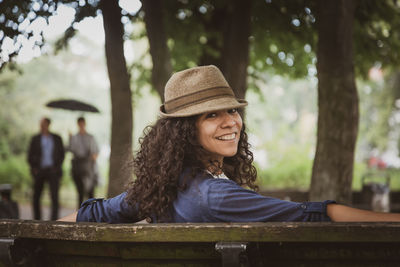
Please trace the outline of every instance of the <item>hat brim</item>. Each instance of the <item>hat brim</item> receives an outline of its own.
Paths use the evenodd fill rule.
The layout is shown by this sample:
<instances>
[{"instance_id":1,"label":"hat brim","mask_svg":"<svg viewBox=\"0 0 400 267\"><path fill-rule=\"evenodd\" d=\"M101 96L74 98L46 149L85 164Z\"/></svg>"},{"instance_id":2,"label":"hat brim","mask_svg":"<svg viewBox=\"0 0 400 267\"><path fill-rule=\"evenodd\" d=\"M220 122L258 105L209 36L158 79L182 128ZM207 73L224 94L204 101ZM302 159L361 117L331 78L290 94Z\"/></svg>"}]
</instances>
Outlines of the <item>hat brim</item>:
<instances>
[{"instance_id":1,"label":"hat brim","mask_svg":"<svg viewBox=\"0 0 400 267\"><path fill-rule=\"evenodd\" d=\"M188 117L205 113L213 112L214 111L230 109L235 108L240 108L244 107L248 105L247 101L243 99L223 98L223 99L220 98L216 99L210 100L206 102L200 103L186 107L176 112L170 113L165 113L165 109L164 104L160 106L159 115L164 118L173 117Z\"/></svg>"}]
</instances>

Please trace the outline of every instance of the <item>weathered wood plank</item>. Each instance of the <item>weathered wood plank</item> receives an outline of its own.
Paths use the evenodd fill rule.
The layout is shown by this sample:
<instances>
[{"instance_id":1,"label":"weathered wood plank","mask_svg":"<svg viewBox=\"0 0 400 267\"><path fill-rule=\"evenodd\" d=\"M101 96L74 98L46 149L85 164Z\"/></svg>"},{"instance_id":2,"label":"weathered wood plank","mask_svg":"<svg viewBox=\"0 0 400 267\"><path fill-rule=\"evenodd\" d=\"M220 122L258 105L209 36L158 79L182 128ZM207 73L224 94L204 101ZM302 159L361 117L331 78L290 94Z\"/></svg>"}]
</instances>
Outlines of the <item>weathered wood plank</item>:
<instances>
[{"instance_id":1,"label":"weathered wood plank","mask_svg":"<svg viewBox=\"0 0 400 267\"><path fill-rule=\"evenodd\" d=\"M235 223L191 224L122 224L114 225L99 223L78 223L8 220L0 220L0 237L19 238L53 239L60 240L93 241L116 242L207 242L230 241L265 242L400 242L400 223L334 223L330 222L318 223Z\"/></svg>"},{"instance_id":2,"label":"weathered wood plank","mask_svg":"<svg viewBox=\"0 0 400 267\"><path fill-rule=\"evenodd\" d=\"M0 236L15 241L10 248L13 262L25 261L29 266L221 266L221 254L214 249L218 241L231 242L243 242L247 244L247 248L240 257L240 261L248 266L396 266L400 261L400 223L225 223L203 224L124 224L115 225L92 223L75 223L9 220L0 220Z\"/></svg>"}]
</instances>

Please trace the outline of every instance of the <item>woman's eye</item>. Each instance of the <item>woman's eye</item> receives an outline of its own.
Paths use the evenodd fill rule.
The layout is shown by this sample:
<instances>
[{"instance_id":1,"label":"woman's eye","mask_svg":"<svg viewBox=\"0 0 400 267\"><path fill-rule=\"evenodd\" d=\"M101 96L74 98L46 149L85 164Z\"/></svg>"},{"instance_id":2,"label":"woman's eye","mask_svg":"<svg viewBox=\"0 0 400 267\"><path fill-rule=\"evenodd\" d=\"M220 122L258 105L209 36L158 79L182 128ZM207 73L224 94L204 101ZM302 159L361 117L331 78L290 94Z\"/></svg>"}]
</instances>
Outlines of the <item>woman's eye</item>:
<instances>
[{"instance_id":1,"label":"woman's eye","mask_svg":"<svg viewBox=\"0 0 400 267\"><path fill-rule=\"evenodd\" d=\"M206 118L213 118L217 116L217 114L215 113L210 113L206 115Z\"/></svg>"},{"instance_id":2,"label":"woman's eye","mask_svg":"<svg viewBox=\"0 0 400 267\"><path fill-rule=\"evenodd\" d=\"M228 113L232 114L237 113L238 110L235 108L231 109L230 110L229 108Z\"/></svg>"}]
</instances>

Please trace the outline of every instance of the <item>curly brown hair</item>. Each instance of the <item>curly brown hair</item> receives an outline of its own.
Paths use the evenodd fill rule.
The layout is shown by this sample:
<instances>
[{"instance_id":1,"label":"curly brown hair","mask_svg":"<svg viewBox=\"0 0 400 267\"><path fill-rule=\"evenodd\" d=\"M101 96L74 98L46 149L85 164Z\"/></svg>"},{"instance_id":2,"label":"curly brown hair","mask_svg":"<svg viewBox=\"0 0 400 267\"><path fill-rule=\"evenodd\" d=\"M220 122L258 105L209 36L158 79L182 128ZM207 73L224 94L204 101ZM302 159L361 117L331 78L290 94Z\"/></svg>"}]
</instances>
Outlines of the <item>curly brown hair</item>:
<instances>
[{"instance_id":1,"label":"curly brown hair","mask_svg":"<svg viewBox=\"0 0 400 267\"><path fill-rule=\"evenodd\" d=\"M206 170L202 160L206 157L208 152L203 149L199 143L197 137L196 121L198 116L191 117L171 118L161 118L152 126L146 127L144 131L144 137L139 139L140 147L133 161L134 173L136 178L128 187L126 200L132 205L139 202L139 216L142 218L154 216L159 222L170 219L170 212L173 202L177 197L178 190L185 190L186 184L178 181L184 169L189 168L191 169L190 175L184 179L191 179L197 174ZM221 168L225 175L242 186L246 186L254 190L258 190L258 188L254 183L257 176L256 168L252 165L253 157L245 130L245 126L243 123L238 146L238 151L234 157L225 157Z\"/></svg>"}]
</instances>

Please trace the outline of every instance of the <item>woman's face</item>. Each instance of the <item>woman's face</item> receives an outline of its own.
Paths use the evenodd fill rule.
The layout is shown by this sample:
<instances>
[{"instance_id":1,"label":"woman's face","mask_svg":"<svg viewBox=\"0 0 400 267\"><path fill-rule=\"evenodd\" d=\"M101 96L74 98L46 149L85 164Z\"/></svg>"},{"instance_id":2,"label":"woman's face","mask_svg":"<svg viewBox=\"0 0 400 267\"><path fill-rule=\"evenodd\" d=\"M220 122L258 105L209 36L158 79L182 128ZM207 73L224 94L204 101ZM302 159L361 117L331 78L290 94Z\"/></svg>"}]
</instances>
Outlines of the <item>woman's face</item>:
<instances>
[{"instance_id":1,"label":"woman's face","mask_svg":"<svg viewBox=\"0 0 400 267\"><path fill-rule=\"evenodd\" d=\"M201 146L206 150L211 153L211 160L217 160L222 163L223 158L234 156L237 152L239 139L242 126L242 121L241 117L237 111L237 109L230 109L228 110L222 110L203 114L199 116L196 122L196 126L198 133L198 140Z\"/></svg>"}]
</instances>

